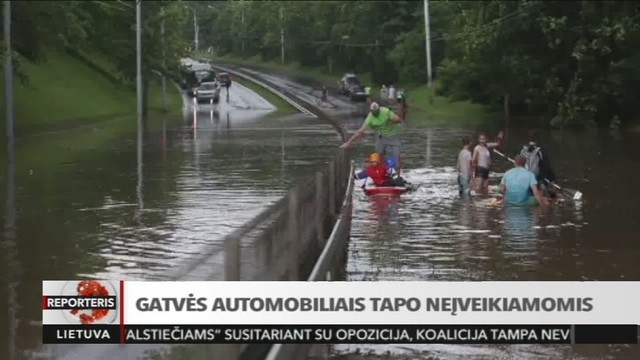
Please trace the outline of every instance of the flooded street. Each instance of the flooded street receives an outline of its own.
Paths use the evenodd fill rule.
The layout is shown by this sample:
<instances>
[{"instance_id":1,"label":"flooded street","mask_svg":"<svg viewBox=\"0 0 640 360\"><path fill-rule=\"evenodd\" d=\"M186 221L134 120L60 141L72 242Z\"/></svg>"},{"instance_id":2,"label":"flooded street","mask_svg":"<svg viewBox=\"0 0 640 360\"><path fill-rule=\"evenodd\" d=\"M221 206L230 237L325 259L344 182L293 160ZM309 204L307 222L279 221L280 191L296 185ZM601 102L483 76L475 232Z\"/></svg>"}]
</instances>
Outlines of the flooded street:
<instances>
[{"instance_id":1,"label":"flooded street","mask_svg":"<svg viewBox=\"0 0 640 360\"><path fill-rule=\"evenodd\" d=\"M496 135L499 124L479 120L468 125L408 125L403 134L404 178L420 187L416 192L404 195L400 199L368 198L359 188L355 189L353 219L347 267L348 281L481 281L490 280L553 281L640 280L637 261L640 256L637 234L640 227L640 210L633 195L640 184L640 178L628 175L628 171L638 172L634 155L640 150L637 135L605 131L576 132L570 131L544 133L539 143L547 149L561 186L578 189L585 194L581 202L563 202L546 211L540 208L500 208L480 199L470 202L459 199L455 167L463 135L475 136L483 130ZM333 358L358 360L377 359L523 359L635 359L640 358L638 346L593 345L569 346L492 345L488 346L412 345L333 345ZM345 98L330 96L329 103L339 105L325 109L353 132L363 123L356 104L344 106ZM260 76L310 101L318 94L314 85L296 84L296 80L273 74ZM528 129L512 129L505 145L506 153L512 156L520 151ZM351 150L354 159L361 168L367 156L375 147L371 134ZM505 160L494 154L491 184L498 185L502 174L513 166ZM257 76L255 70L243 69Z\"/></svg>"},{"instance_id":2,"label":"flooded street","mask_svg":"<svg viewBox=\"0 0 640 360\"><path fill-rule=\"evenodd\" d=\"M399 200L367 198L361 190L356 191L348 265L348 281L394 281L411 280L434 281L533 280L575 280L580 281L603 280L638 280L640 276L637 263L640 253L637 237L640 214L633 192L640 184L638 177L625 175L628 170L637 168L631 155L640 149L635 137L606 133L554 133L542 139L541 144L546 145L562 185L579 189L586 195L582 204L562 203L547 211L539 208L499 208L478 200L471 202L460 200L457 192L455 163L463 135L472 135L491 128L457 128L452 126L405 131L406 180L422 186L415 193L403 195ZM363 345L336 345L336 359L366 359L367 357L343 355L354 352L384 354L388 351L397 357L371 357L378 359L415 359L430 356L440 359L550 358L637 359L640 355L638 347L614 346L578 346L574 347L538 346ZM506 145L510 155L518 150L526 131L515 131ZM493 168L501 174L512 166L494 154ZM357 158L363 159L374 145L370 138L358 148ZM492 177L491 184L497 184L500 178Z\"/></svg>"},{"instance_id":3,"label":"flooded street","mask_svg":"<svg viewBox=\"0 0 640 360\"><path fill-rule=\"evenodd\" d=\"M2 256L0 308L8 310L0 313L0 359L136 359L146 347L137 346L54 347L41 349L40 306L41 281L86 277L118 279L164 279L185 262L221 247L222 238L255 215L330 160L341 140L333 128L319 120L296 115L283 118L268 116L273 107L250 90L234 82L228 104L223 89L220 105L189 105L180 119L165 119L165 126L145 132L142 154L138 153L136 134L128 134L112 144L51 161L46 159L28 168L20 167L22 152L18 145L15 194L11 192L3 176L2 217L15 212L15 234L8 230L1 234ZM492 124L469 126L410 126L404 133L404 177L421 188L398 199L368 198L356 187L351 238L347 268L348 281L569 280L640 280L637 263L640 253L637 237L640 213L634 194L640 183L635 156L640 148L637 136L606 132L548 133L540 143L548 148L561 185L581 190L586 198L580 203L561 203L547 211L537 208L502 209L481 201L460 201L456 183L455 163L463 135L496 130ZM546 346L342 345L333 347L334 359L532 359L635 359L640 358L638 347L612 346ZM331 97L325 110L352 130L362 124L358 105L347 106L345 100ZM354 160L361 166L374 145L371 135L351 150ZM512 131L506 145L508 155L518 151L525 129ZM309 102L314 102L314 89L300 84L288 90ZM494 170L501 174L512 166L494 155ZM292 82L272 75L268 79L288 87Z\"/></svg>"},{"instance_id":4,"label":"flooded street","mask_svg":"<svg viewBox=\"0 0 640 360\"><path fill-rule=\"evenodd\" d=\"M2 201L16 212L15 235L5 231L0 236L2 263L0 297L0 308L9 310L0 312L0 359L17 360L39 358L55 359L52 355L38 354L41 341L41 312L39 303L43 280L71 279L84 277L118 279L162 279L189 259L220 246L222 238L279 198L298 181L307 178L329 160L340 140L333 128L315 119L304 119L297 115L281 119L269 117L272 106L247 88L233 84L228 105L223 91L220 105L199 105L195 116L192 105L184 113L182 119L166 118L166 127L150 128L144 136L142 156L138 159L136 134L127 134L114 142L85 152L65 153L51 160L31 161L26 169L24 165L30 148L37 142L50 151L46 138L27 139L17 145L15 203L7 203L5 168L2 179ZM106 353L108 359L135 359L134 350L122 353ZM6 219L7 207L3 206L0 212ZM73 359L87 359L76 355Z\"/></svg>"}]
</instances>

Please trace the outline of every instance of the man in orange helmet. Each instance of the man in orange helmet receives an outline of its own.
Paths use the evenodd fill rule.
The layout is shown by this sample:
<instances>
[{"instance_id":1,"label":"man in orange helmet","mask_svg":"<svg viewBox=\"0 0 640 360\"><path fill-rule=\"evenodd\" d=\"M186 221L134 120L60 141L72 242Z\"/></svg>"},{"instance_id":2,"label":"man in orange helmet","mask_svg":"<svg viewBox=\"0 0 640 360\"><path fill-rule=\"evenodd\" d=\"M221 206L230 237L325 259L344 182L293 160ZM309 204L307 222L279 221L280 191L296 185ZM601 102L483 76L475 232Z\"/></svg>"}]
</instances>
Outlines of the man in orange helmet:
<instances>
[{"instance_id":1,"label":"man in orange helmet","mask_svg":"<svg viewBox=\"0 0 640 360\"><path fill-rule=\"evenodd\" d=\"M357 179L369 178L377 186L405 186L406 182L401 177L393 178L390 175L389 170L380 153L372 153L369 157L367 163L368 163L366 169L355 175Z\"/></svg>"}]
</instances>

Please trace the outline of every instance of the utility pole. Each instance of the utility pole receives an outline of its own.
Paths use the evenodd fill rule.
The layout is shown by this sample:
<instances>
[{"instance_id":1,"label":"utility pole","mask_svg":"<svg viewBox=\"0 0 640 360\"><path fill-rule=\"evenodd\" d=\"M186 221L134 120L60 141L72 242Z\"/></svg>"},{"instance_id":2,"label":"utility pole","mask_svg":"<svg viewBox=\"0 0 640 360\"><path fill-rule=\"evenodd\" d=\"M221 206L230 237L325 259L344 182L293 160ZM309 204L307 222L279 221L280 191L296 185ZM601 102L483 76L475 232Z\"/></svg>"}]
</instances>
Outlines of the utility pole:
<instances>
[{"instance_id":1,"label":"utility pole","mask_svg":"<svg viewBox=\"0 0 640 360\"><path fill-rule=\"evenodd\" d=\"M241 2L241 14L242 34L242 38L241 42L242 52L243 54L245 51L245 38L244 40L245 34L245 12L244 3Z\"/></svg>"},{"instance_id":2,"label":"utility pole","mask_svg":"<svg viewBox=\"0 0 640 360\"><path fill-rule=\"evenodd\" d=\"M17 328L17 293L16 289L18 284L15 278L19 269L14 269L18 266L18 249L16 239L15 173L14 121L13 78L13 71L11 37L11 1L4 1L4 8L3 29L5 48L5 94L7 151L6 208L4 229L5 235L5 241L7 245L3 252L9 254L10 262L13 274L8 282L7 306L9 322L9 337L7 349L10 360L17 358L17 348L16 344L17 334L15 329Z\"/></svg>"},{"instance_id":3,"label":"utility pole","mask_svg":"<svg viewBox=\"0 0 640 360\"><path fill-rule=\"evenodd\" d=\"M285 61L285 57L284 40L284 32L283 13L283 9L281 5L280 10L281 32L281 62L284 66Z\"/></svg>"},{"instance_id":4,"label":"utility pole","mask_svg":"<svg viewBox=\"0 0 640 360\"><path fill-rule=\"evenodd\" d=\"M142 163L143 119L143 97L142 74L142 41L141 36L142 28L141 0L136 0L136 32L137 54L137 92L138 114L137 148L138 182L136 189L140 211L143 207L142 196ZM141 212L136 215L136 219L140 220Z\"/></svg>"},{"instance_id":5,"label":"utility pole","mask_svg":"<svg viewBox=\"0 0 640 360\"><path fill-rule=\"evenodd\" d=\"M5 57L5 96L6 116L7 148L8 150L12 151L14 139L14 111L13 88L13 70L12 57L11 34L11 1L4 1L4 27Z\"/></svg>"},{"instance_id":6,"label":"utility pole","mask_svg":"<svg viewBox=\"0 0 640 360\"><path fill-rule=\"evenodd\" d=\"M163 109L166 113L168 110L167 100L166 93L166 80L165 76L166 70L166 62L165 55L166 51L165 42L165 16L164 5L161 8L161 18L162 16L161 25L161 30L162 52L162 72L161 76L162 88L162 93Z\"/></svg>"},{"instance_id":7,"label":"utility pole","mask_svg":"<svg viewBox=\"0 0 640 360\"><path fill-rule=\"evenodd\" d=\"M430 31L429 9L428 0L423 0L424 6L425 30L426 57L427 73L428 77L429 99L430 104L434 103L433 102L432 76L431 61Z\"/></svg>"},{"instance_id":8,"label":"utility pole","mask_svg":"<svg viewBox=\"0 0 640 360\"><path fill-rule=\"evenodd\" d=\"M143 107L143 98L142 75L142 54L141 27L141 0L136 0L136 45L137 75L136 79L137 87L137 102L138 124L138 129L140 132L142 127Z\"/></svg>"},{"instance_id":9,"label":"utility pole","mask_svg":"<svg viewBox=\"0 0 640 360\"><path fill-rule=\"evenodd\" d=\"M195 51L197 54L199 46L199 41L198 37L199 33L199 29L197 21L197 15L195 9L193 9L194 23L194 41Z\"/></svg>"}]
</instances>

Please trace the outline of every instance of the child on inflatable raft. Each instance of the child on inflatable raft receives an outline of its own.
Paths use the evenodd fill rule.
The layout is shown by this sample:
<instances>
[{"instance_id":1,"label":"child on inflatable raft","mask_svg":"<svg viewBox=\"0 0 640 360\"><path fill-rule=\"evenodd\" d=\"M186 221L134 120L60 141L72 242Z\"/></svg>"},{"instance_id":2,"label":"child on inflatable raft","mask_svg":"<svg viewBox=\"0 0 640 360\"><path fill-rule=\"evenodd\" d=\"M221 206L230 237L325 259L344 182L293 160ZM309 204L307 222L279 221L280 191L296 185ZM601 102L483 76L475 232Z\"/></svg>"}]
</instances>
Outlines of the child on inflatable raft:
<instances>
[{"instance_id":1,"label":"child on inflatable raft","mask_svg":"<svg viewBox=\"0 0 640 360\"><path fill-rule=\"evenodd\" d=\"M366 169L359 172L353 176L357 179L367 179L366 183L371 182L379 187L404 187L409 185L403 178L398 175L395 169L396 165L396 162L394 158L389 158L385 163L381 154L377 153L374 153L369 156Z\"/></svg>"}]
</instances>

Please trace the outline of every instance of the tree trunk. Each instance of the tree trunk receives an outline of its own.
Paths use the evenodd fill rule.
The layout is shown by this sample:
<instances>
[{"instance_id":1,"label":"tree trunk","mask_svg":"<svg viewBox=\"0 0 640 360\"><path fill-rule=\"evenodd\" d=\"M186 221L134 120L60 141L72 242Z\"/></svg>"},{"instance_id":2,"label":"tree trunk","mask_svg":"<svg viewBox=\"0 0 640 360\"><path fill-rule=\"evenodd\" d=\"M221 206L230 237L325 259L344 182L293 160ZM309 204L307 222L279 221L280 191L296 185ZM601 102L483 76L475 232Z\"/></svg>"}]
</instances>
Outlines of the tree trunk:
<instances>
[{"instance_id":1,"label":"tree trunk","mask_svg":"<svg viewBox=\"0 0 640 360\"><path fill-rule=\"evenodd\" d=\"M504 104L504 112L505 132L508 128L509 130L511 120L510 115L510 102L509 93L505 91L503 102L504 100L503 106Z\"/></svg>"}]
</instances>

